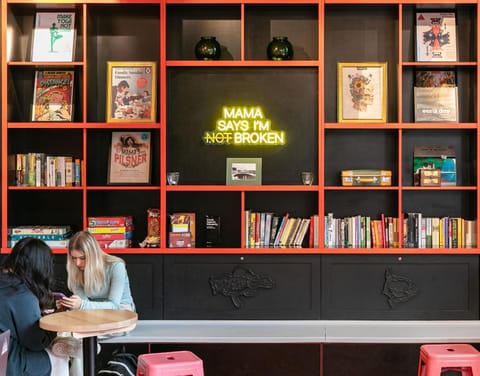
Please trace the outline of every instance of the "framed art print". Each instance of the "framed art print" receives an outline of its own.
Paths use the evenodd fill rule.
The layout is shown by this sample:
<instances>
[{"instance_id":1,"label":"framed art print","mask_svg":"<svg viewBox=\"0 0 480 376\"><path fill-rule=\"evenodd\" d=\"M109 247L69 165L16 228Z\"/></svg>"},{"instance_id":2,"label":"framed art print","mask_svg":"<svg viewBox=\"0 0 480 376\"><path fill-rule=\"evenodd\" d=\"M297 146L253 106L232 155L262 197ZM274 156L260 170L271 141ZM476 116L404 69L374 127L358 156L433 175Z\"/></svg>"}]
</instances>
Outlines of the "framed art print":
<instances>
[{"instance_id":1,"label":"framed art print","mask_svg":"<svg viewBox=\"0 0 480 376\"><path fill-rule=\"evenodd\" d=\"M107 62L107 81L106 116L107 122L155 122L156 116L156 62Z\"/></svg>"},{"instance_id":2,"label":"framed art print","mask_svg":"<svg viewBox=\"0 0 480 376\"><path fill-rule=\"evenodd\" d=\"M358 63L352 63L340 62L337 64L338 72L338 86L337 90L338 100L338 122L387 122L387 62Z\"/></svg>"},{"instance_id":3,"label":"framed art print","mask_svg":"<svg viewBox=\"0 0 480 376\"><path fill-rule=\"evenodd\" d=\"M227 158L226 163L226 185L262 185L262 158Z\"/></svg>"},{"instance_id":4,"label":"framed art print","mask_svg":"<svg viewBox=\"0 0 480 376\"><path fill-rule=\"evenodd\" d=\"M150 184L151 146L151 133L144 131L133 132L125 131L112 132L108 174L108 184Z\"/></svg>"}]
</instances>

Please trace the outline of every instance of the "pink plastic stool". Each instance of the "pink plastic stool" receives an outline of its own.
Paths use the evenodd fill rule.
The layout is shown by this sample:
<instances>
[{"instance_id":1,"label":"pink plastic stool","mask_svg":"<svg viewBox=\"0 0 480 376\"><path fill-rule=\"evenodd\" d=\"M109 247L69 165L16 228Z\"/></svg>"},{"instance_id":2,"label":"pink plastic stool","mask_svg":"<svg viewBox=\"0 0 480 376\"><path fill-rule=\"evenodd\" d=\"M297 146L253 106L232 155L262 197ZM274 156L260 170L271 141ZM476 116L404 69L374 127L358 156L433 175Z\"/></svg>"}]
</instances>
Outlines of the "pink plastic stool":
<instances>
[{"instance_id":1,"label":"pink plastic stool","mask_svg":"<svg viewBox=\"0 0 480 376\"><path fill-rule=\"evenodd\" d=\"M420 346L420 353L418 371L418 376L440 376L442 371L452 370L461 371L462 376L480 376L480 353L472 346L468 344L430 344Z\"/></svg>"},{"instance_id":2,"label":"pink plastic stool","mask_svg":"<svg viewBox=\"0 0 480 376\"><path fill-rule=\"evenodd\" d=\"M203 367L203 361L190 351L176 351L170 352L145 354L139 355L136 376L204 376Z\"/></svg>"}]
</instances>

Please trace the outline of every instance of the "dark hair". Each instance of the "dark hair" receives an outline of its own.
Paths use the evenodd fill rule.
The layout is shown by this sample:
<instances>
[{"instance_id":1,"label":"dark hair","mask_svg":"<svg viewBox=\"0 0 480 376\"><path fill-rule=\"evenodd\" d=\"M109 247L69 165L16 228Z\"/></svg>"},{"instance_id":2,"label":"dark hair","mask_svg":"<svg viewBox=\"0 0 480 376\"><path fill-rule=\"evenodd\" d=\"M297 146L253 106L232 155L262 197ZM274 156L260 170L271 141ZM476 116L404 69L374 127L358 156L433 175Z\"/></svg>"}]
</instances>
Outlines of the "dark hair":
<instances>
[{"instance_id":1,"label":"dark hair","mask_svg":"<svg viewBox=\"0 0 480 376\"><path fill-rule=\"evenodd\" d=\"M28 237L20 240L16 243L11 252L5 259L3 263L3 268L26 284L26 285L38 299L42 309L49 308L53 302L53 298L51 292L51 288L54 279L53 256L51 249L46 243L38 239Z\"/></svg>"},{"instance_id":2,"label":"dark hair","mask_svg":"<svg viewBox=\"0 0 480 376\"><path fill-rule=\"evenodd\" d=\"M124 87L129 88L129 85L127 81L125 80L123 80L119 82L117 86L120 87Z\"/></svg>"}]
</instances>

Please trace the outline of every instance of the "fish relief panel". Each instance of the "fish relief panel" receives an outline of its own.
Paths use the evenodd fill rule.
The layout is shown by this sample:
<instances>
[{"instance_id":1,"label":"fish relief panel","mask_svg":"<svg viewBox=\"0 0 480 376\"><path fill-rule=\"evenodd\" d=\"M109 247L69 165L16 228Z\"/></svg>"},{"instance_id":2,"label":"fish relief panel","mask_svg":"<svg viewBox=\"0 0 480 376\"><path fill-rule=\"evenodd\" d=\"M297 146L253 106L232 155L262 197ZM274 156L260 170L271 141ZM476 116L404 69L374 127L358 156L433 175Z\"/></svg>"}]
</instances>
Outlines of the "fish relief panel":
<instances>
[{"instance_id":1,"label":"fish relief panel","mask_svg":"<svg viewBox=\"0 0 480 376\"><path fill-rule=\"evenodd\" d=\"M321 287L322 285L321 313L322 319L438 319L478 319L478 288L478 257L473 255L326 255L322 258Z\"/></svg>"},{"instance_id":2,"label":"fish relief panel","mask_svg":"<svg viewBox=\"0 0 480 376\"><path fill-rule=\"evenodd\" d=\"M167 319L319 319L320 284L320 256L310 255L250 255L246 256L230 255L167 255L165 259L165 310Z\"/></svg>"}]
</instances>

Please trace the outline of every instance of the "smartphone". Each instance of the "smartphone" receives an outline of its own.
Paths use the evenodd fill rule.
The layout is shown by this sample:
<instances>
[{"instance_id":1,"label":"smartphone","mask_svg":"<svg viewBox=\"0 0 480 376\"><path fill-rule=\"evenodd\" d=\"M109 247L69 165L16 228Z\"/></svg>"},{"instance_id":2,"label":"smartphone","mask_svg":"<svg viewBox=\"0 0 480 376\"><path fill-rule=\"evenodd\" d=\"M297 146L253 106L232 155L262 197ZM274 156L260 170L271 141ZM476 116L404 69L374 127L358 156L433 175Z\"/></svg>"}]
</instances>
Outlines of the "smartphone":
<instances>
[{"instance_id":1,"label":"smartphone","mask_svg":"<svg viewBox=\"0 0 480 376\"><path fill-rule=\"evenodd\" d=\"M55 300L60 300L66 297L66 295L60 292L52 292L53 297L54 295Z\"/></svg>"}]
</instances>

